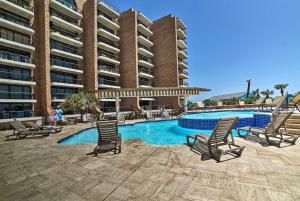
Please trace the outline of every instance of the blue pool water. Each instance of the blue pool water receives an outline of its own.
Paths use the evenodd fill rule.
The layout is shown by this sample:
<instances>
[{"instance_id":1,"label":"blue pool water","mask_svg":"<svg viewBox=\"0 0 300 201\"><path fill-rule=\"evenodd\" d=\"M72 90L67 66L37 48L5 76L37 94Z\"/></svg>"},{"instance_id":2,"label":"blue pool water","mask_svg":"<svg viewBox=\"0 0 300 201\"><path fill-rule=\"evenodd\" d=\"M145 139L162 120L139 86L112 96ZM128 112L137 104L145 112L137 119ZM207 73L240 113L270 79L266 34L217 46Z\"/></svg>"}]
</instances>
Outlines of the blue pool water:
<instances>
[{"instance_id":1,"label":"blue pool water","mask_svg":"<svg viewBox=\"0 0 300 201\"><path fill-rule=\"evenodd\" d=\"M175 144L182 144L186 142L186 135L191 134L195 134L199 132L209 134L211 133L211 130L204 130L186 129L178 126L178 120L168 120L166 121L146 122L138 123L131 125L125 125L119 126L119 131L122 135L122 139L125 140L135 139L139 139L143 140L146 144L168 145ZM57 143L64 144L77 144L92 143L96 143L98 138L98 134L96 128L92 128L90 129L84 130L64 139L61 140Z\"/></svg>"},{"instance_id":2,"label":"blue pool water","mask_svg":"<svg viewBox=\"0 0 300 201\"><path fill-rule=\"evenodd\" d=\"M231 117L247 118L253 117L254 113L256 113L256 111L219 111L217 112L210 112L194 113L181 116L181 118L188 119L218 119L222 117L222 118Z\"/></svg>"}]
</instances>

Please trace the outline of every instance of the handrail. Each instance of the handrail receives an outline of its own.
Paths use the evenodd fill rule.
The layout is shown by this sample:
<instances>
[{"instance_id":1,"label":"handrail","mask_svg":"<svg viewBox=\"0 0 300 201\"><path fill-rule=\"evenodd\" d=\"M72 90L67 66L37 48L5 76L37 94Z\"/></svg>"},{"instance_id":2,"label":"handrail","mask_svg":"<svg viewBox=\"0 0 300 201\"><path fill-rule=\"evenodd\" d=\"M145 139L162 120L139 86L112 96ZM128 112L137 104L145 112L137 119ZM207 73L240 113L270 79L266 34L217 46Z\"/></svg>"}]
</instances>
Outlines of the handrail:
<instances>
[{"instance_id":1,"label":"handrail","mask_svg":"<svg viewBox=\"0 0 300 201\"><path fill-rule=\"evenodd\" d=\"M151 87L152 86L152 82L151 81L139 80L139 85L142 85Z\"/></svg>"},{"instance_id":2,"label":"handrail","mask_svg":"<svg viewBox=\"0 0 300 201\"><path fill-rule=\"evenodd\" d=\"M0 31L0 38L1 38L12 41L23 44L28 45L30 45L30 41L29 37L17 36L4 31Z\"/></svg>"},{"instance_id":3,"label":"handrail","mask_svg":"<svg viewBox=\"0 0 300 201\"><path fill-rule=\"evenodd\" d=\"M118 68L105 65L100 65L102 64L98 65L98 69L101 70L110 72L115 73L119 73L119 69Z\"/></svg>"},{"instance_id":4,"label":"handrail","mask_svg":"<svg viewBox=\"0 0 300 201\"><path fill-rule=\"evenodd\" d=\"M52 99L65 99L69 96L73 94L74 93L51 93Z\"/></svg>"},{"instance_id":5,"label":"handrail","mask_svg":"<svg viewBox=\"0 0 300 201\"><path fill-rule=\"evenodd\" d=\"M26 1L22 0L8 0L8 1L21 7L27 10L32 11L33 11L33 6L29 6L31 5Z\"/></svg>"},{"instance_id":6,"label":"handrail","mask_svg":"<svg viewBox=\"0 0 300 201\"><path fill-rule=\"evenodd\" d=\"M70 47L62 44L63 43L55 42L51 41L51 45L50 43L51 48L61 50L72 54L76 54L78 55L80 53L77 48Z\"/></svg>"},{"instance_id":7,"label":"handrail","mask_svg":"<svg viewBox=\"0 0 300 201\"><path fill-rule=\"evenodd\" d=\"M145 68L138 68L138 72L147 74L152 75L153 75L153 74L152 70Z\"/></svg>"},{"instance_id":8,"label":"handrail","mask_svg":"<svg viewBox=\"0 0 300 201\"><path fill-rule=\"evenodd\" d=\"M0 99L34 99L34 95L33 93L21 92L12 92L4 91L0 91Z\"/></svg>"},{"instance_id":9,"label":"handrail","mask_svg":"<svg viewBox=\"0 0 300 201\"><path fill-rule=\"evenodd\" d=\"M78 8L76 7L78 6L75 6L68 2L63 0L55 0L67 7L79 13L83 12Z\"/></svg>"},{"instance_id":10,"label":"handrail","mask_svg":"<svg viewBox=\"0 0 300 201\"><path fill-rule=\"evenodd\" d=\"M102 56L117 60L120 58L116 55L112 53L104 52L102 51L98 51L98 56Z\"/></svg>"},{"instance_id":11,"label":"handrail","mask_svg":"<svg viewBox=\"0 0 300 201\"><path fill-rule=\"evenodd\" d=\"M61 75L51 75L51 81L54 82L66 83L73 84L82 84L82 80L81 79L77 79L69 77L68 77Z\"/></svg>"},{"instance_id":12,"label":"handrail","mask_svg":"<svg viewBox=\"0 0 300 201\"><path fill-rule=\"evenodd\" d=\"M51 65L55 65L64 67L69 68L75 69L79 69L79 68L81 65L75 63L63 61L58 59L52 59L54 58L50 59Z\"/></svg>"},{"instance_id":13,"label":"handrail","mask_svg":"<svg viewBox=\"0 0 300 201\"><path fill-rule=\"evenodd\" d=\"M23 75L22 73L15 73L3 71L0 71L0 78L5 79L21 80L24 81L35 81L35 78L30 76Z\"/></svg>"},{"instance_id":14,"label":"handrail","mask_svg":"<svg viewBox=\"0 0 300 201\"><path fill-rule=\"evenodd\" d=\"M16 118L33 117L40 115L40 111L24 110L20 111L0 111L0 119L5 119Z\"/></svg>"},{"instance_id":15,"label":"handrail","mask_svg":"<svg viewBox=\"0 0 300 201\"><path fill-rule=\"evenodd\" d=\"M98 84L99 83L100 84L111 85L115 86L119 86L119 82L118 81L110 80L100 77L99 80Z\"/></svg>"},{"instance_id":16,"label":"handrail","mask_svg":"<svg viewBox=\"0 0 300 201\"><path fill-rule=\"evenodd\" d=\"M51 32L55 32L53 33L57 32L64 36L68 37L72 37L70 38L80 41L80 39L78 33L69 31L69 30L53 25L49 28L51 28Z\"/></svg>"},{"instance_id":17,"label":"handrail","mask_svg":"<svg viewBox=\"0 0 300 201\"><path fill-rule=\"evenodd\" d=\"M118 13L120 12L118 8L106 0L98 0L98 3L102 2L107 5L107 6L113 10Z\"/></svg>"},{"instance_id":18,"label":"handrail","mask_svg":"<svg viewBox=\"0 0 300 201\"><path fill-rule=\"evenodd\" d=\"M76 20L68 16L67 16L60 12L56 10L51 9L50 11L50 15L53 16L57 17L76 26L79 26L78 20Z\"/></svg>"},{"instance_id":19,"label":"handrail","mask_svg":"<svg viewBox=\"0 0 300 201\"><path fill-rule=\"evenodd\" d=\"M32 63L31 57L23 55L13 53L0 50L0 58L5 59L21 62L28 63Z\"/></svg>"},{"instance_id":20,"label":"handrail","mask_svg":"<svg viewBox=\"0 0 300 201\"><path fill-rule=\"evenodd\" d=\"M24 18L19 17L16 15L11 14L2 9L0 9L0 18L3 18L4 19L12 22L26 27L31 28L32 24L29 20L25 20Z\"/></svg>"},{"instance_id":21,"label":"handrail","mask_svg":"<svg viewBox=\"0 0 300 201\"><path fill-rule=\"evenodd\" d=\"M106 44L114 47L119 48L119 45L115 43L115 42L105 38L106 37L101 36L97 36L99 37L97 38L99 42L102 42Z\"/></svg>"}]
</instances>

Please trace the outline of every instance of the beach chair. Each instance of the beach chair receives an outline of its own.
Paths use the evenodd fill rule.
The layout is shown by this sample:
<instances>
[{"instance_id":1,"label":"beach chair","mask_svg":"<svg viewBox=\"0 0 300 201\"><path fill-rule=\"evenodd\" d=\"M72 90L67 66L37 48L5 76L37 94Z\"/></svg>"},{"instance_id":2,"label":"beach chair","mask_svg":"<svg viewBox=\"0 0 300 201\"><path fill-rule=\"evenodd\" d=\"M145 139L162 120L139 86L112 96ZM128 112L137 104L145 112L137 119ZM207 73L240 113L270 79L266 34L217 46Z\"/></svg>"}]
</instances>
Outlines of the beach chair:
<instances>
[{"instance_id":1,"label":"beach chair","mask_svg":"<svg viewBox=\"0 0 300 201\"><path fill-rule=\"evenodd\" d=\"M289 117L291 116L292 112L280 112L275 116L274 116L271 122L267 127L263 128L251 127L249 126L238 128L238 135L243 138L250 134L254 135L258 137L261 135L265 136L265 137L267 141L270 145L274 145L280 147L281 143L285 142L289 143L293 145L295 144L298 138L298 136L292 135L287 133L285 128L282 128ZM246 131L246 134L242 135L240 131Z\"/></svg>"},{"instance_id":2,"label":"beach chair","mask_svg":"<svg viewBox=\"0 0 300 201\"><path fill-rule=\"evenodd\" d=\"M217 109L222 108L223 108L223 102L222 101L218 101L217 104Z\"/></svg>"},{"instance_id":3,"label":"beach chair","mask_svg":"<svg viewBox=\"0 0 300 201\"><path fill-rule=\"evenodd\" d=\"M153 114L151 110L147 110L146 113L146 120L155 120L155 116Z\"/></svg>"},{"instance_id":4,"label":"beach chair","mask_svg":"<svg viewBox=\"0 0 300 201\"><path fill-rule=\"evenodd\" d=\"M124 113L122 113L120 112L117 116L117 122L120 124L125 124L125 120L126 121Z\"/></svg>"},{"instance_id":5,"label":"beach chair","mask_svg":"<svg viewBox=\"0 0 300 201\"><path fill-rule=\"evenodd\" d=\"M199 110L206 109L206 108L203 102L201 101L197 102L196 103Z\"/></svg>"},{"instance_id":6,"label":"beach chair","mask_svg":"<svg viewBox=\"0 0 300 201\"><path fill-rule=\"evenodd\" d=\"M272 111L273 107L277 107L280 102L281 102L284 97L285 96L277 96L277 98L276 96L272 102L269 102L270 99L266 99L266 103L264 104L262 104L262 109L263 107L267 108L270 107Z\"/></svg>"},{"instance_id":7,"label":"beach chair","mask_svg":"<svg viewBox=\"0 0 300 201\"><path fill-rule=\"evenodd\" d=\"M46 130L36 130L31 128L27 128L22 122L18 121L14 120L16 121L10 121L9 123L10 125L13 129L14 130L12 135L9 135L5 136L8 141L10 138L11 137L20 138L24 138L28 136L32 136L35 137L37 135L44 136L48 136L50 133L50 131Z\"/></svg>"},{"instance_id":8,"label":"beach chair","mask_svg":"<svg viewBox=\"0 0 300 201\"><path fill-rule=\"evenodd\" d=\"M239 107L241 108L245 108L246 107L245 102L246 101L241 101L243 100L239 101Z\"/></svg>"},{"instance_id":9,"label":"beach chair","mask_svg":"<svg viewBox=\"0 0 300 201\"><path fill-rule=\"evenodd\" d=\"M162 119L169 119L170 117L169 113L167 111L163 111L162 114Z\"/></svg>"},{"instance_id":10,"label":"beach chair","mask_svg":"<svg viewBox=\"0 0 300 201\"><path fill-rule=\"evenodd\" d=\"M118 153L121 153L121 141L122 143L121 135L122 134L118 133L118 128L117 121L99 121L97 122L98 138L98 143L94 150L95 157L101 151L106 151L113 150L115 155L118 151Z\"/></svg>"},{"instance_id":11,"label":"beach chair","mask_svg":"<svg viewBox=\"0 0 300 201\"><path fill-rule=\"evenodd\" d=\"M240 157L245 147L244 146L240 146L235 144L232 132L232 130L237 122L238 121L238 117L234 117L232 118L223 118L219 119L211 135L203 134L200 133L195 135L189 135L186 137L187 143L192 149L195 149L196 145L197 141L198 142L207 146L210 156L219 162L221 158L222 155L230 153L235 155L236 157ZM229 149L225 150L219 148L223 146L229 146ZM231 135L231 140L229 140L229 135ZM194 142L190 142L190 139L194 140L192 141Z\"/></svg>"},{"instance_id":12,"label":"beach chair","mask_svg":"<svg viewBox=\"0 0 300 201\"><path fill-rule=\"evenodd\" d=\"M46 126L40 126L35 123L35 122L30 121L28 122L24 122L24 124L32 128L37 131L46 130L50 131L52 133L56 133L61 132L63 127L61 126L54 126L50 125Z\"/></svg>"},{"instance_id":13,"label":"beach chair","mask_svg":"<svg viewBox=\"0 0 300 201\"><path fill-rule=\"evenodd\" d=\"M288 103L288 107L291 108L296 108L300 113L300 107L299 109L298 103L300 103L300 92L298 92Z\"/></svg>"}]
</instances>

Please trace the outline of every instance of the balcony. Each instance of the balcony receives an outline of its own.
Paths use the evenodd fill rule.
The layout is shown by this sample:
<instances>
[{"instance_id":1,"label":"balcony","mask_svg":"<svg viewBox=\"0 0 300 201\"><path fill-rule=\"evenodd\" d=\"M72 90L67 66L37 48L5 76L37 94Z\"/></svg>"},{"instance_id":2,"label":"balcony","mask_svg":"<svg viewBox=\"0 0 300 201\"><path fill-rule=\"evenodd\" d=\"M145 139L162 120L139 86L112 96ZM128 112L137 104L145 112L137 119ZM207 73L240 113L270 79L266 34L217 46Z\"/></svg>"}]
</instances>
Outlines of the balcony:
<instances>
[{"instance_id":1,"label":"balcony","mask_svg":"<svg viewBox=\"0 0 300 201\"><path fill-rule=\"evenodd\" d=\"M150 68L154 67L152 60L152 59L139 55L138 58L138 64L145 67Z\"/></svg>"},{"instance_id":2,"label":"balcony","mask_svg":"<svg viewBox=\"0 0 300 201\"><path fill-rule=\"evenodd\" d=\"M20 16L31 19L32 18L34 17L33 8L34 7L30 6L29 2L22 0L0 0L0 7L4 8L4 9L9 11L15 13Z\"/></svg>"},{"instance_id":3,"label":"balcony","mask_svg":"<svg viewBox=\"0 0 300 201\"><path fill-rule=\"evenodd\" d=\"M151 69L143 68L139 68L138 71L138 73L140 77L149 78L151 79L154 78L153 74Z\"/></svg>"},{"instance_id":4,"label":"balcony","mask_svg":"<svg viewBox=\"0 0 300 201\"><path fill-rule=\"evenodd\" d=\"M98 0L98 8L102 11L113 17L117 18L120 15L119 12L118 8L117 8L113 5L107 1L103 0Z\"/></svg>"},{"instance_id":5,"label":"balcony","mask_svg":"<svg viewBox=\"0 0 300 201\"><path fill-rule=\"evenodd\" d=\"M104 26L99 23L98 26L98 35L102 36L109 39L110 40L116 42L117 42L121 39L116 35L115 31L111 30L108 28Z\"/></svg>"},{"instance_id":6,"label":"balcony","mask_svg":"<svg viewBox=\"0 0 300 201\"><path fill-rule=\"evenodd\" d=\"M104 65L99 65L98 68L99 75L100 74L106 75L119 77L120 75L119 69L118 68Z\"/></svg>"},{"instance_id":7,"label":"balcony","mask_svg":"<svg viewBox=\"0 0 300 201\"><path fill-rule=\"evenodd\" d=\"M189 85L189 83L181 80L179 82L179 87L188 87Z\"/></svg>"},{"instance_id":8,"label":"balcony","mask_svg":"<svg viewBox=\"0 0 300 201\"><path fill-rule=\"evenodd\" d=\"M152 51L148 48L142 45L138 45L138 53L146 57L152 57L155 55L151 52L149 51Z\"/></svg>"},{"instance_id":9,"label":"balcony","mask_svg":"<svg viewBox=\"0 0 300 201\"><path fill-rule=\"evenodd\" d=\"M78 69L80 68L80 65L70 62L63 61L58 59L52 59L50 60L51 64L51 69L56 71L68 73L81 74L83 74L83 71Z\"/></svg>"},{"instance_id":10,"label":"balcony","mask_svg":"<svg viewBox=\"0 0 300 201\"><path fill-rule=\"evenodd\" d=\"M185 30L184 30L179 26L177 26L177 35L179 39L185 40L187 38L187 34Z\"/></svg>"},{"instance_id":11,"label":"balcony","mask_svg":"<svg viewBox=\"0 0 300 201\"><path fill-rule=\"evenodd\" d=\"M50 4L51 8L55 8L54 9L59 11L69 16L78 20L82 19L83 16L82 15L80 10L72 5L73 4L68 3L68 1L60 0L50 0Z\"/></svg>"},{"instance_id":12,"label":"balcony","mask_svg":"<svg viewBox=\"0 0 300 201\"><path fill-rule=\"evenodd\" d=\"M81 61L83 58L83 57L79 55L79 51L75 48L69 47L55 42L51 41L51 54L63 57L70 59L73 59L77 61Z\"/></svg>"},{"instance_id":13,"label":"balcony","mask_svg":"<svg viewBox=\"0 0 300 201\"><path fill-rule=\"evenodd\" d=\"M24 85L29 85L33 86L36 85L34 78L28 75L24 75L19 73L15 73L4 71L0 71L0 83L7 84Z\"/></svg>"},{"instance_id":14,"label":"balcony","mask_svg":"<svg viewBox=\"0 0 300 201\"><path fill-rule=\"evenodd\" d=\"M153 33L149 28L138 22L137 28L139 32L140 32L149 37L153 35Z\"/></svg>"},{"instance_id":15,"label":"balcony","mask_svg":"<svg viewBox=\"0 0 300 201\"><path fill-rule=\"evenodd\" d=\"M188 62L179 58L178 59L178 64L179 68L185 69L188 68Z\"/></svg>"},{"instance_id":16,"label":"balcony","mask_svg":"<svg viewBox=\"0 0 300 201\"><path fill-rule=\"evenodd\" d=\"M98 48L100 48L110 52L116 53L116 54L120 52L120 50L118 44L116 44L116 43L105 38L100 36L99 38L98 36Z\"/></svg>"},{"instance_id":17,"label":"balcony","mask_svg":"<svg viewBox=\"0 0 300 201\"><path fill-rule=\"evenodd\" d=\"M83 45L83 44L80 40L79 36L75 33L70 33L66 30L56 27L58 28L52 29L51 28L50 38L58 41L61 42L77 47L82 47Z\"/></svg>"},{"instance_id":18,"label":"balcony","mask_svg":"<svg viewBox=\"0 0 300 201\"><path fill-rule=\"evenodd\" d=\"M74 88L83 88L82 80L68 77L64 76L60 76L54 75L56 76L51 76L51 86L63 87Z\"/></svg>"},{"instance_id":19,"label":"balcony","mask_svg":"<svg viewBox=\"0 0 300 201\"><path fill-rule=\"evenodd\" d=\"M99 88L120 88L120 85L118 81L110 80L103 78L100 77L99 80L98 85L99 83Z\"/></svg>"},{"instance_id":20,"label":"balcony","mask_svg":"<svg viewBox=\"0 0 300 201\"><path fill-rule=\"evenodd\" d=\"M152 82L150 81L143 80L139 80L139 87L144 88L151 88L152 86Z\"/></svg>"},{"instance_id":21,"label":"balcony","mask_svg":"<svg viewBox=\"0 0 300 201\"><path fill-rule=\"evenodd\" d=\"M183 30L187 28L187 27L183 21L179 18L176 19L176 24L183 29Z\"/></svg>"},{"instance_id":22,"label":"balcony","mask_svg":"<svg viewBox=\"0 0 300 201\"><path fill-rule=\"evenodd\" d=\"M106 17L103 13L99 12L98 11L98 16L97 18L99 23L104 25L109 28L113 30L116 30L120 28L120 27L117 22L118 21L115 21Z\"/></svg>"},{"instance_id":23,"label":"balcony","mask_svg":"<svg viewBox=\"0 0 300 201\"><path fill-rule=\"evenodd\" d=\"M189 77L189 75L187 71L183 70L179 70L179 76L183 79L188 79Z\"/></svg>"},{"instance_id":24,"label":"balcony","mask_svg":"<svg viewBox=\"0 0 300 201\"><path fill-rule=\"evenodd\" d=\"M67 97L73 94L74 93L51 93L52 101L53 102L64 102Z\"/></svg>"},{"instance_id":25,"label":"balcony","mask_svg":"<svg viewBox=\"0 0 300 201\"><path fill-rule=\"evenodd\" d=\"M36 102L34 94L30 93L22 92L14 92L0 91L0 102L11 103L36 103Z\"/></svg>"},{"instance_id":26,"label":"balcony","mask_svg":"<svg viewBox=\"0 0 300 201\"><path fill-rule=\"evenodd\" d=\"M98 52L98 59L103 61L108 62L113 64L118 65L120 64L119 57L113 54L106 53L100 52Z\"/></svg>"},{"instance_id":27,"label":"balcony","mask_svg":"<svg viewBox=\"0 0 300 201\"><path fill-rule=\"evenodd\" d=\"M187 59L188 58L187 51L186 50L182 50L178 49L178 57L181 59Z\"/></svg>"},{"instance_id":28,"label":"balcony","mask_svg":"<svg viewBox=\"0 0 300 201\"><path fill-rule=\"evenodd\" d=\"M12 66L16 67L27 68L35 68L35 65L33 64L32 63L31 57L18 54L13 53L0 50L0 64Z\"/></svg>"},{"instance_id":29,"label":"balcony","mask_svg":"<svg viewBox=\"0 0 300 201\"><path fill-rule=\"evenodd\" d=\"M39 111L25 110L21 110L23 111L1 111L0 114L0 119L6 119L4 120L19 118L33 117L37 117L39 114L40 116Z\"/></svg>"},{"instance_id":30,"label":"balcony","mask_svg":"<svg viewBox=\"0 0 300 201\"><path fill-rule=\"evenodd\" d=\"M35 48L31 46L31 40L27 37L18 36L4 31L0 31L0 45L1 45L15 49L23 51L32 52L36 49Z\"/></svg>"},{"instance_id":31,"label":"balcony","mask_svg":"<svg viewBox=\"0 0 300 201\"><path fill-rule=\"evenodd\" d=\"M138 20L147 27L147 26L151 26L153 24L151 20L149 19L144 15L140 12L138 12L137 17Z\"/></svg>"},{"instance_id":32,"label":"balcony","mask_svg":"<svg viewBox=\"0 0 300 201\"><path fill-rule=\"evenodd\" d=\"M186 49L187 48L187 44L186 41L180 39L176 40L178 41L178 47L182 49Z\"/></svg>"},{"instance_id":33,"label":"balcony","mask_svg":"<svg viewBox=\"0 0 300 201\"><path fill-rule=\"evenodd\" d=\"M33 35L34 33L34 29L33 31L32 25L30 21L12 14L2 9L0 9L0 21L1 27L4 27L12 30L29 35Z\"/></svg>"},{"instance_id":34,"label":"balcony","mask_svg":"<svg viewBox=\"0 0 300 201\"><path fill-rule=\"evenodd\" d=\"M142 44L147 47L152 47L153 45L153 43L143 35L142 34L138 34L138 42Z\"/></svg>"},{"instance_id":35,"label":"balcony","mask_svg":"<svg viewBox=\"0 0 300 201\"><path fill-rule=\"evenodd\" d=\"M83 31L83 30L79 25L78 20L75 20L65 15L55 11L51 11L50 21L54 23L56 25L65 29L78 33L82 33Z\"/></svg>"}]
</instances>

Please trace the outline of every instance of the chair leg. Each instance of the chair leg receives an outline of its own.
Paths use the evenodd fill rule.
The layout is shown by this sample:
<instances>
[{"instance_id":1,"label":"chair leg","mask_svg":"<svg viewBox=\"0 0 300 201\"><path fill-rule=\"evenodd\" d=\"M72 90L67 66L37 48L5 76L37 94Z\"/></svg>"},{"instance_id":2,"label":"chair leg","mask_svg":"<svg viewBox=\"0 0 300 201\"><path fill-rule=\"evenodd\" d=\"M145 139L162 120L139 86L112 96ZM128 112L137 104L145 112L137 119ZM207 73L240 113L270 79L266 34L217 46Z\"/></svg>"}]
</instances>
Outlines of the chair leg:
<instances>
[{"instance_id":1,"label":"chair leg","mask_svg":"<svg viewBox=\"0 0 300 201\"><path fill-rule=\"evenodd\" d=\"M267 143L268 142L270 145L277 146L279 149L281 144L283 140L284 139L280 139L279 142L275 142L274 140L270 140L270 137L266 136Z\"/></svg>"}]
</instances>

